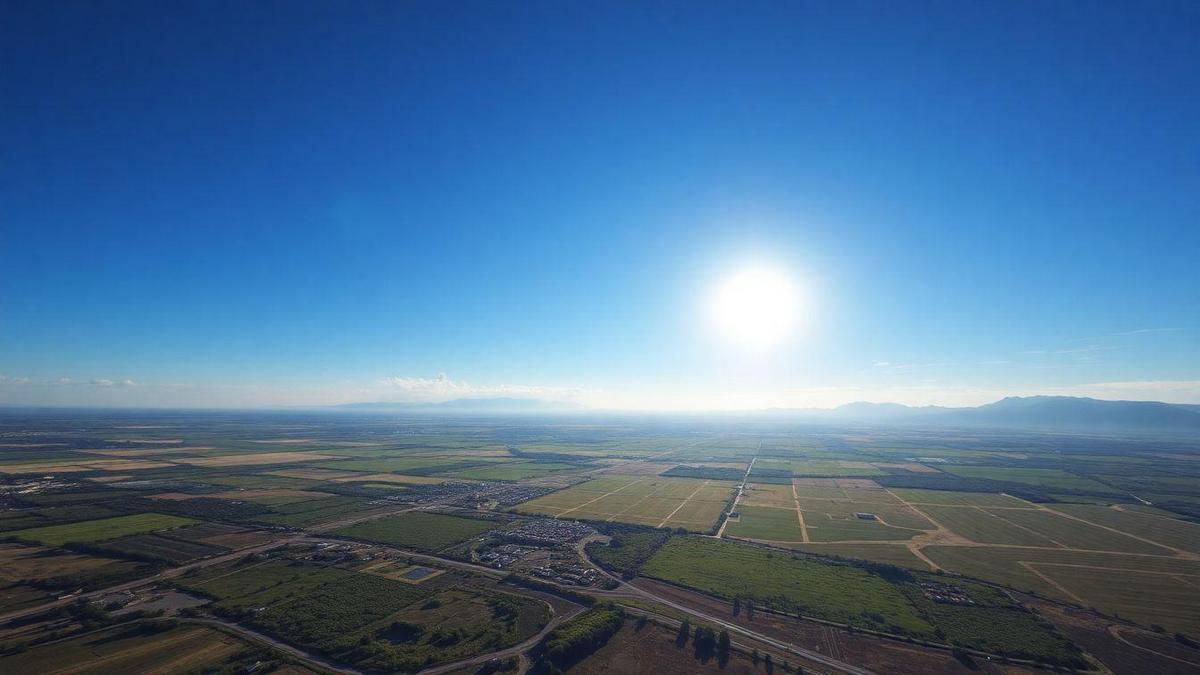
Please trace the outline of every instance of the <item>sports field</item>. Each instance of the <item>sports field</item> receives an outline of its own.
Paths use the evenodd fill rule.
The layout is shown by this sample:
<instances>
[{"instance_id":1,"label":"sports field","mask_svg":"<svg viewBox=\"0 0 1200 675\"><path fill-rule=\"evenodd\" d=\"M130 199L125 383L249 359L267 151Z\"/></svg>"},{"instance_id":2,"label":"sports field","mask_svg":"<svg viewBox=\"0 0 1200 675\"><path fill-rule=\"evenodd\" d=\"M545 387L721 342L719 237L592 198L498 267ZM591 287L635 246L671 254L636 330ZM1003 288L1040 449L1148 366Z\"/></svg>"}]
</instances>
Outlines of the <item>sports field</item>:
<instances>
[{"instance_id":1,"label":"sports field","mask_svg":"<svg viewBox=\"0 0 1200 675\"><path fill-rule=\"evenodd\" d=\"M697 532L706 532L714 526L731 494L733 483L729 481L651 476L606 475L530 501L517 507L518 512L553 516L559 518L624 522L660 527L682 528Z\"/></svg>"}]
</instances>

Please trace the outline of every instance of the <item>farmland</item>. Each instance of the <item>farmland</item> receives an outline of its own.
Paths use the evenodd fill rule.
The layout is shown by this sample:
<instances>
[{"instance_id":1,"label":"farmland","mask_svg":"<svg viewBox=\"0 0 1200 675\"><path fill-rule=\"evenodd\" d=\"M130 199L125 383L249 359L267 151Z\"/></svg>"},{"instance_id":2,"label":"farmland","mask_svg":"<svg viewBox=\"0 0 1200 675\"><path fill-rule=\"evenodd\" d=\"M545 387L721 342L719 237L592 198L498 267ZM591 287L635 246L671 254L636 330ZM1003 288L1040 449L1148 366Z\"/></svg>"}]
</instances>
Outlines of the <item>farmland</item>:
<instances>
[{"instance_id":1,"label":"farmland","mask_svg":"<svg viewBox=\"0 0 1200 675\"><path fill-rule=\"evenodd\" d=\"M435 551L460 542L492 529L502 527L503 523L430 513L414 512L372 521L336 530L332 534L421 550Z\"/></svg>"},{"instance_id":2,"label":"farmland","mask_svg":"<svg viewBox=\"0 0 1200 675\"><path fill-rule=\"evenodd\" d=\"M0 612L30 609L79 590L103 588L182 565L198 566L176 580L187 592L213 601L198 611L356 668L410 670L511 644L547 621L547 606L434 560L483 563L497 571L572 584L585 570L573 541L546 551L519 537L483 536L547 518L582 522L598 530L586 546L587 559L636 584L652 583L705 597L727 609L734 600L856 627L1059 664L1073 663L1073 650L979 580L1168 631L1200 636L1200 526L1186 518L1200 497L1200 450L1052 437L925 436L918 432L780 430L738 421L703 431L683 427L525 422L493 426L487 419L446 421L305 417L233 422L196 415L135 429L88 431L86 419L65 432L50 422L0 449L0 466L62 468L60 474L6 472L0 522ZM290 542L268 554L239 552L271 541ZM585 594L602 587L590 576L580 587ZM435 557L419 560L399 548ZM128 462L155 462L135 470Z\"/></svg>"},{"instance_id":3,"label":"farmland","mask_svg":"<svg viewBox=\"0 0 1200 675\"><path fill-rule=\"evenodd\" d=\"M13 536L26 541L31 541L52 546L60 546L69 542L87 543L117 538L124 536L164 530L195 524L196 520L161 514L147 513L30 529L14 532Z\"/></svg>"},{"instance_id":4,"label":"farmland","mask_svg":"<svg viewBox=\"0 0 1200 675\"><path fill-rule=\"evenodd\" d=\"M159 674L215 670L223 668L248 667L261 657L262 653L241 640L203 626L155 627L151 625L116 628L42 647L37 647L15 656L7 657L4 662L5 672L15 675L45 675L89 671L100 672L155 673Z\"/></svg>"},{"instance_id":5,"label":"farmland","mask_svg":"<svg viewBox=\"0 0 1200 675\"><path fill-rule=\"evenodd\" d=\"M692 531L703 532L712 529L731 494L732 483L725 481L647 476L619 476L613 475L594 479L525 503L519 507L519 512L548 515L558 518L623 522L661 527L683 528Z\"/></svg>"}]
</instances>

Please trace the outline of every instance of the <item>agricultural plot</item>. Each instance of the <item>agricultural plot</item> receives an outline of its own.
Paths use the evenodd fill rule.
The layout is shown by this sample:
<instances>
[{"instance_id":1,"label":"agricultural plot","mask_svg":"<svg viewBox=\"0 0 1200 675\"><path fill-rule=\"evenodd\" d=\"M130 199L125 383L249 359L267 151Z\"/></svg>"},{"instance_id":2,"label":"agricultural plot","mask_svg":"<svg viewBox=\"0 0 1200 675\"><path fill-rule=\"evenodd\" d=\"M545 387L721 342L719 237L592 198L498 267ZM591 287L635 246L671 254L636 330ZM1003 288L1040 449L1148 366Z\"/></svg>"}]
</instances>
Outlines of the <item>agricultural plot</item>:
<instances>
[{"instance_id":1,"label":"agricultural plot","mask_svg":"<svg viewBox=\"0 0 1200 675\"><path fill-rule=\"evenodd\" d=\"M169 463L150 460L116 459L98 459L94 460L67 461L63 462L44 462L13 464L0 464L0 473L11 474L45 474L76 473L98 471L128 471L172 467Z\"/></svg>"},{"instance_id":2,"label":"agricultural plot","mask_svg":"<svg viewBox=\"0 0 1200 675\"><path fill-rule=\"evenodd\" d=\"M1006 495L994 493L966 492L939 490L892 488L888 491L904 501L916 505L940 505L988 507L990 506L1028 508L1030 504L1022 500Z\"/></svg>"},{"instance_id":3,"label":"agricultural plot","mask_svg":"<svg viewBox=\"0 0 1200 675\"><path fill-rule=\"evenodd\" d=\"M786 548L814 554L839 558L868 561L925 571L929 571L930 567L920 559L902 542L892 542L882 541L875 543L830 543L814 542L799 544L787 544Z\"/></svg>"},{"instance_id":4,"label":"agricultural plot","mask_svg":"<svg viewBox=\"0 0 1200 675\"><path fill-rule=\"evenodd\" d=\"M989 513L1045 537L1065 548L1088 550L1170 555L1172 551L1144 540L1060 515L1048 510L1038 509L992 509Z\"/></svg>"},{"instance_id":5,"label":"agricultural plot","mask_svg":"<svg viewBox=\"0 0 1200 675\"><path fill-rule=\"evenodd\" d=\"M136 557L140 559L160 560L172 565L180 564L226 551L225 548L150 534L141 534L122 537L104 542L101 546L102 550Z\"/></svg>"},{"instance_id":6,"label":"agricultural plot","mask_svg":"<svg viewBox=\"0 0 1200 675\"><path fill-rule=\"evenodd\" d=\"M23 530L11 533L18 538L51 546L60 546L69 542L87 543L117 538L123 536L165 530L197 523L193 519L153 513L145 513Z\"/></svg>"},{"instance_id":7,"label":"agricultural plot","mask_svg":"<svg viewBox=\"0 0 1200 675\"><path fill-rule=\"evenodd\" d=\"M681 527L692 531L705 532L713 527L731 495L731 482L656 476L630 476L606 475L530 501L516 507L519 512L574 519L625 522L652 526Z\"/></svg>"},{"instance_id":8,"label":"agricultural plot","mask_svg":"<svg viewBox=\"0 0 1200 675\"><path fill-rule=\"evenodd\" d=\"M761 540L787 542L801 542L804 534L799 521L799 515L794 506L789 508L745 506L739 505L737 509L739 516L738 520L728 522L725 527L724 536Z\"/></svg>"},{"instance_id":9,"label":"agricultural plot","mask_svg":"<svg viewBox=\"0 0 1200 675\"><path fill-rule=\"evenodd\" d=\"M352 474L332 479L333 482L345 483L358 482L387 483L402 485L416 485L439 484L446 482L448 478L436 476L418 476L384 473L376 474Z\"/></svg>"},{"instance_id":10,"label":"agricultural plot","mask_svg":"<svg viewBox=\"0 0 1200 675\"><path fill-rule=\"evenodd\" d=\"M1094 480L1082 477L1057 469L985 466L963 466L956 465L943 467L944 471L967 478L979 478L1006 482L1019 483L1051 489L1082 490L1108 493L1115 492L1112 488Z\"/></svg>"},{"instance_id":11,"label":"agricultural plot","mask_svg":"<svg viewBox=\"0 0 1200 675\"><path fill-rule=\"evenodd\" d=\"M552 462L508 462L489 466L476 467L448 472L443 475L455 478L490 481L494 480L511 481L541 477L553 474L580 470L580 466L575 464Z\"/></svg>"},{"instance_id":12,"label":"agricultural plot","mask_svg":"<svg viewBox=\"0 0 1200 675\"><path fill-rule=\"evenodd\" d=\"M337 530L331 534L426 551L436 551L461 542L490 530L502 528L505 523L423 512L411 512L358 524Z\"/></svg>"},{"instance_id":13,"label":"agricultural plot","mask_svg":"<svg viewBox=\"0 0 1200 675\"><path fill-rule=\"evenodd\" d=\"M981 543L1055 548L1061 546L1046 536L1013 523L982 508L955 506L942 506L922 505L920 510L953 532L973 541ZM994 513L1006 514L1009 510L998 510Z\"/></svg>"},{"instance_id":14,"label":"agricultural plot","mask_svg":"<svg viewBox=\"0 0 1200 675\"><path fill-rule=\"evenodd\" d=\"M370 473L402 473L422 475L445 472L478 464L509 461L504 458L478 457L469 459L446 457L398 457L394 458L358 459L340 459L339 461L326 463L318 468L341 471L354 471Z\"/></svg>"},{"instance_id":15,"label":"agricultural plot","mask_svg":"<svg viewBox=\"0 0 1200 675\"><path fill-rule=\"evenodd\" d=\"M787 553L716 540L691 537L676 537L667 542L642 568L641 574L701 590L731 600L736 597L754 599L757 604L864 627L887 628L910 635L932 635L933 629L919 614L897 588L879 577L852 566L831 564L795 557Z\"/></svg>"},{"instance_id":16,"label":"agricultural plot","mask_svg":"<svg viewBox=\"0 0 1200 675\"><path fill-rule=\"evenodd\" d=\"M1200 554L1200 524L1192 523L1161 515L1131 511L1127 509L1118 510L1105 506L1078 505L1072 504L1053 504L1052 510L1078 517L1090 522L1186 551Z\"/></svg>"},{"instance_id":17,"label":"agricultural plot","mask_svg":"<svg viewBox=\"0 0 1200 675\"><path fill-rule=\"evenodd\" d=\"M277 505L272 507L273 513L259 517L258 520L273 524L294 527L305 527L366 509L369 500L357 497L341 496L328 497L328 498Z\"/></svg>"},{"instance_id":18,"label":"agricultural plot","mask_svg":"<svg viewBox=\"0 0 1200 675\"><path fill-rule=\"evenodd\" d=\"M9 611L51 600L64 589L73 590L83 587L90 588L114 584L146 572L149 567L139 563L96 556L63 552L38 546L9 543L0 543L0 611Z\"/></svg>"},{"instance_id":19,"label":"agricultural plot","mask_svg":"<svg viewBox=\"0 0 1200 675\"><path fill-rule=\"evenodd\" d=\"M204 457L176 457L171 461L202 467L217 467L250 466L317 461L332 459L336 456L309 452L290 452L256 453L227 454Z\"/></svg>"},{"instance_id":20,"label":"agricultural plot","mask_svg":"<svg viewBox=\"0 0 1200 675\"><path fill-rule=\"evenodd\" d=\"M1145 624L1158 623L1173 631L1195 632L1200 630L1200 570L1194 561L1171 557L1071 551L1059 549L1024 549L958 546L926 546L921 551L938 566L951 571L1095 608L1107 613L1135 619Z\"/></svg>"},{"instance_id":21,"label":"agricultural plot","mask_svg":"<svg viewBox=\"0 0 1200 675\"><path fill-rule=\"evenodd\" d=\"M164 674L186 672L226 672L245 671L263 656L263 652L236 638L211 628L190 625L171 627L144 624L114 628L48 645L38 646L16 655L4 658L4 671L12 675L49 675L88 672Z\"/></svg>"}]
</instances>

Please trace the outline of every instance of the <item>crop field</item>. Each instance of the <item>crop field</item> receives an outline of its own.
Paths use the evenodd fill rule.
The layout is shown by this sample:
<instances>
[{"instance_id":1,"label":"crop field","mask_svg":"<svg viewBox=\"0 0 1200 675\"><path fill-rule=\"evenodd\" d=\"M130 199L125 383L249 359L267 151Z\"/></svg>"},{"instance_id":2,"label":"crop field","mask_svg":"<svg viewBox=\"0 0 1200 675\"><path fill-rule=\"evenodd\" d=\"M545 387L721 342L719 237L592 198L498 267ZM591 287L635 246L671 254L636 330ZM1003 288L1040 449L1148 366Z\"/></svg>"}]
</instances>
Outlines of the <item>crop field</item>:
<instances>
[{"instance_id":1,"label":"crop field","mask_svg":"<svg viewBox=\"0 0 1200 675\"><path fill-rule=\"evenodd\" d=\"M0 464L0 473L9 474L46 474L88 472L95 471L125 471L171 467L170 463L148 460L114 459L98 459L62 462L46 462L11 464Z\"/></svg>"},{"instance_id":2,"label":"crop field","mask_svg":"<svg viewBox=\"0 0 1200 675\"><path fill-rule=\"evenodd\" d=\"M229 454L206 457L182 457L171 460L195 466L211 467L249 466L305 462L336 459L336 456L309 452L299 452L284 452L240 454Z\"/></svg>"},{"instance_id":3,"label":"crop field","mask_svg":"<svg viewBox=\"0 0 1200 675\"><path fill-rule=\"evenodd\" d=\"M1110 530L1078 520L1065 517L1046 509L992 509L992 514L1018 526L1026 528L1041 535L1065 548L1150 554L1157 555L1171 555L1171 551L1148 541Z\"/></svg>"},{"instance_id":4,"label":"crop field","mask_svg":"<svg viewBox=\"0 0 1200 675\"><path fill-rule=\"evenodd\" d=\"M795 507L759 507L738 505L739 520L728 523L724 531L724 536L761 540L790 542L801 541L804 535Z\"/></svg>"},{"instance_id":5,"label":"crop field","mask_svg":"<svg viewBox=\"0 0 1200 675\"><path fill-rule=\"evenodd\" d=\"M1200 524L1183 521L1159 514L1141 513L1127 509L1118 510L1105 506L1065 504L1054 504L1053 510L1080 518L1095 524L1111 528L1129 534L1143 537L1164 545L1195 553L1200 553Z\"/></svg>"},{"instance_id":6,"label":"crop field","mask_svg":"<svg viewBox=\"0 0 1200 675\"><path fill-rule=\"evenodd\" d=\"M392 483L400 485L423 485L440 484L446 482L448 478L436 476L419 476L385 473L375 474L351 474L331 479L334 482L343 483L356 482L373 482Z\"/></svg>"},{"instance_id":7,"label":"crop field","mask_svg":"<svg viewBox=\"0 0 1200 675\"><path fill-rule=\"evenodd\" d=\"M1029 590L1117 615L1130 617L1148 624L1157 622L1171 630L1194 632L1200 629L1200 569L1194 561L1167 557L1080 552L1057 549L1014 549L953 546L930 546L922 549L924 554L942 568L963 574L996 581L1020 590Z\"/></svg>"},{"instance_id":8,"label":"crop field","mask_svg":"<svg viewBox=\"0 0 1200 675\"><path fill-rule=\"evenodd\" d=\"M197 523L192 519L153 513L139 514L17 531L12 534L22 540L31 541L52 546L60 546L69 542L87 543L112 539L128 535L164 530Z\"/></svg>"},{"instance_id":9,"label":"crop field","mask_svg":"<svg viewBox=\"0 0 1200 675\"><path fill-rule=\"evenodd\" d=\"M578 465L565 463L549 462L512 462L490 466L476 467L449 472L443 475L455 478L479 480L497 480L512 481L538 477L580 469Z\"/></svg>"},{"instance_id":10,"label":"crop field","mask_svg":"<svg viewBox=\"0 0 1200 675\"><path fill-rule=\"evenodd\" d=\"M368 500L362 498L345 496L335 496L322 499L282 504L272 507L274 513L262 516L258 519L271 524L298 527L303 527L330 520L368 508L366 504Z\"/></svg>"},{"instance_id":11,"label":"crop field","mask_svg":"<svg viewBox=\"0 0 1200 675\"><path fill-rule=\"evenodd\" d=\"M364 459L343 459L339 461L326 463L317 468L341 471L356 471L370 473L413 473L421 475L444 472L480 463L509 461L501 458L482 457L478 458L416 457L400 457L396 458Z\"/></svg>"},{"instance_id":12,"label":"crop field","mask_svg":"<svg viewBox=\"0 0 1200 675\"><path fill-rule=\"evenodd\" d=\"M919 505L942 505L988 507L992 506L1025 508L1029 506L1028 502L1007 495L992 493L968 492L960 492L945 490L934 490L893 488L888 491L908 503Z\"/></svg>"},{"instance_id":13,"label":"crop field","mask_svg":"<svg viewBox=\"0 0 1200 675\"><path fill-rule=\"evenodd\" d=\"M885 622L902 632L915 635L932 635L933 629L911 605L901 591L883 579L851 566L833 565L796 557L784 552L744 546L724 541L678 536L666 543L641 569L645 575L705 591L730 600L736 597L756 599L759 604L830 620L868 627L880 623L873 616L885 617Z\"/></svg>"},{"instance_id":14,"label":"crop field","mask_svg":"<svg viewBox=\"0 0 1200 675\"><path fill-rule=\"evenodd\" d=\"M244 668L253 665L257 651L245 642L224 633L202 626L182 626L163 629L150 625L118 627L49 645L39 646L5 659L4 670L11 675L48 675L87 672L136 673L163 675L170 673L212 671L237 666ZM248 658L245 664L241 663L242 657Z\"/></svg>"},{"instance_id":15,"label":"crop field","mask_svg":"<svg viewBox=\"0 0 1200 675\"><path fill-rule=\"evenodd\" d=\"M354 525L334 531L334 535L348 537L426 551L436 551L461 542L487 531L504 527L504 523L423 512L410 512Z\"/></svg>"},{"instance_id":16,"label":"crop field","mask_svg":"<svg viewBox=\"0 0 1200 675\"><path fill-rule=\"evenodd\" d=\"M1113 492L1112 488L1096 481L1057 469L981 466L950 466L943 469L949 473L970 478L983 478L1000 481L1019 483L1054 489L1069 489L1092 490L1103 492Z\"/></svg>"},{"instance_id":17,"label":"crop field","mask_svg":"<svg viewBox=\"0 0 1200 675\"><path fill-rule=\"evenodd\" d=\"M170 564L180 564L226 551L224 547L214 546L192 541L188 541L151 534L138 534L105 541L102 546L103 550L161 559Z\"/></svg>"},{"instance_id":18,"label":"crop field","mask_svg":"<svg viewBox=\"0 0 1200 675\"><path fill-rule=\"evenodd\" d=\"M692 531L705 532L713 527L731 494L733 482L671 477L606 475L530 501L517 507L517 511L563 518L624 522L660 527L681 527Z\"/></svg>"},{"instance_id":19,"label":"crop field","mask_svg":"<svg viewBox=\"0 0 1200 675\"><path fill-rule=\"evenodd\" d=\"M315 500L332 497L332 494L318 491L288 489L251 489L237 490L200 495L209 498L214 498L253 502L266 505L276 505Z\"/></svg>"}]
</instances>

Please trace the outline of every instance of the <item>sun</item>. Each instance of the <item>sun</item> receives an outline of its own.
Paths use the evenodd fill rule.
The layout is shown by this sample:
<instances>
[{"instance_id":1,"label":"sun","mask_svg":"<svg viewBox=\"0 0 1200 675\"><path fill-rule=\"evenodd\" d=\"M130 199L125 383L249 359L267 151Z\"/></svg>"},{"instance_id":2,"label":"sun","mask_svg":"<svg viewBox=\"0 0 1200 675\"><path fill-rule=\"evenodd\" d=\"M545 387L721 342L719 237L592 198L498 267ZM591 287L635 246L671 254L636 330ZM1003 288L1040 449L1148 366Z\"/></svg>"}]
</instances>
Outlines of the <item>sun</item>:
<instances>
[{"instance_id":1,"label":"sun","mask_svg":"<svg viewBox=\"0 0 1200 675\"><path fill-rule=\"evenodd\" d=\"M723 278L714 288L709 299L709 314L714 327L722 337L744 348L759 350L777 345L789 336L795 327L799 310L799 293L791 278L781 269L766 264L757 264L743 267Z\"/></svg>"}]
</instances>

